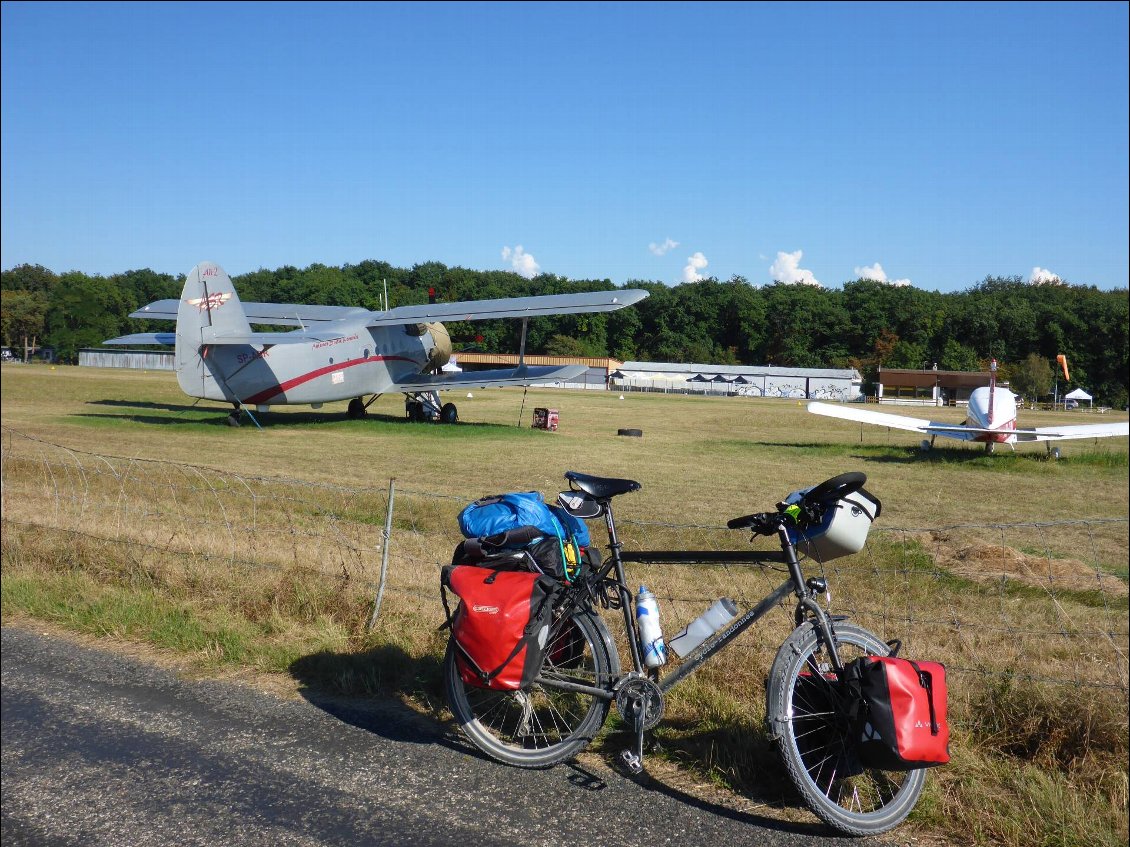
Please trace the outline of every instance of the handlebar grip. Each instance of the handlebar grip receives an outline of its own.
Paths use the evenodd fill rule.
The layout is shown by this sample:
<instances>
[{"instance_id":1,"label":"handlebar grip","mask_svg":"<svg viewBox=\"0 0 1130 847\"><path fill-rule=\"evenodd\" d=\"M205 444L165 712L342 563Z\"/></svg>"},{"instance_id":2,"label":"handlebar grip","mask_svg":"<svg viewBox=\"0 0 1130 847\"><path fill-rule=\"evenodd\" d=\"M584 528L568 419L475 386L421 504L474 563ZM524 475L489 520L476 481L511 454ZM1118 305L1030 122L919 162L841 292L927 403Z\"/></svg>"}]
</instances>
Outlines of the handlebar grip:
<instances>
[{"instance_id":1,"label":"handlebar grip","mask_svg":"<svg viewBox=\"0 0 1130 847\"><path fill-rule=\"evenodd\" d=\"M763 513L756 513L732 519L727 522L727 527L731 529L741 529L752 526L756 523Z\"/></svg>"},{"instance_id":2,"label":"handlebar grip","mask_svg":"<svg viewBox=\"0 0 1130 847\"><path fill-rule=\"evenodd\" d=\"M756 534L771 535L776 531L781 517L775 513L761 512L733 519L728 522L727 526L732 529L750 528Z\"/></svg>"}]
</instances>

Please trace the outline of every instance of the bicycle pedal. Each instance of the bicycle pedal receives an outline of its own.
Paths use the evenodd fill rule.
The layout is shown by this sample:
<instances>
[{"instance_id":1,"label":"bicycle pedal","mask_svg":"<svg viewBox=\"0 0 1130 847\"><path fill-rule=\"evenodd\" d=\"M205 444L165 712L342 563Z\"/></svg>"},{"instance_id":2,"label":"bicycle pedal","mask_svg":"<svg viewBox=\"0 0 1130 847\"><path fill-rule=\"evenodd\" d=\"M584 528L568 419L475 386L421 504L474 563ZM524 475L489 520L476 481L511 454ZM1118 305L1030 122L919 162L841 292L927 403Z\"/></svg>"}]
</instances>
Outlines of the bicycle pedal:
<instances>
[{"instance_id":1,"label":"bicycle pedal","mask_svg":"<svg viewBox=\"0 0 1130 847\"><path fill-rule=\"evenodd\" d=\"M629 749L621 750L619 757L621 764L633 774L637 775L643 772L643 767L642 759L633 751Z\"/></svg>"}]
</instances>

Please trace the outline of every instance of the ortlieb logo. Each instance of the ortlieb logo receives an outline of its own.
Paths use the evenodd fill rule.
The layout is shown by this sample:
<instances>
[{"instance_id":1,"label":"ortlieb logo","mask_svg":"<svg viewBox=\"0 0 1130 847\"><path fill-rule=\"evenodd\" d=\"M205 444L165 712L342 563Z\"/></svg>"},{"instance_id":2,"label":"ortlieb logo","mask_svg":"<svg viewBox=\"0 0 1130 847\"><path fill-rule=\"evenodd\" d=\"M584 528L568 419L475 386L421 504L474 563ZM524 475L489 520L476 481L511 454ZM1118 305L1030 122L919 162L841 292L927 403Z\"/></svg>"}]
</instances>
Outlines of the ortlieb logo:
<instances>
[{"instance_id":1,"label":"ortlieb logo","mask_svg":"<svg viewBox=\"0 0 1130 847\"><path fill-rule=\"evenodd\" d=\"M480 604L475 604L471 607L473 612L483 614L498 614L500 607Z\"/></svg>"}]
</instances>

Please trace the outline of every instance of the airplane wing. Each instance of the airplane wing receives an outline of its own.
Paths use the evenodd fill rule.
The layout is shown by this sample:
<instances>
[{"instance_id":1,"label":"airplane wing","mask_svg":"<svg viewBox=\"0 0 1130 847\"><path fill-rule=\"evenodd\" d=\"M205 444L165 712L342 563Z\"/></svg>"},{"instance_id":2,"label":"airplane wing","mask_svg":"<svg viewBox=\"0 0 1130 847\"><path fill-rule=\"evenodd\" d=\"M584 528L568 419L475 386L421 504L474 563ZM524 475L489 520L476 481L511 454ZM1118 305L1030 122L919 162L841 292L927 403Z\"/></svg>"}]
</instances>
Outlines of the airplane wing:
<instances>
[{"instance_id":1,"label":"airplane wing","mask_svg":"<svg viewBox=\"0 0 1130 847\"><path fill-rule=\"evenodd\" d=\"M1023 442L1033 442L1108 437L1123 437L1130 436L1130 421L1121 423L1080 425L1072 425L1056 427L1041 427L1016 430L1017 440Z\"/></svg>"},{"instance_id":2,"label":"airplane wing","mask_svg":"<svg viewBox=\"0 0 1130 847\"><path fill-rule=\"evenodd\" d=\"M978 435L996 431L973 428L942 422L928 421L908 416L872 411L845 405L835 405L817 402L810 402L807 407L810 413L875 425L911 431L926 435L940 435L961 440L972 440Z\"/></svg>"},{"instance_id":3,"label":"airplane wing","mask_svg":"<svg viewBox=\"0 0 1130 847\"><path fill-rule=\"evenodd\" d=\"M108 345L130 346L135 345L154 345L175 346L175 333L166 332L164 333L137 333L109 339L101 343Z\"/></svg>"},{"instance_id":4,"label":"airplane wing","mask_svg":"<svg viewBox=\"0 0 1130 847\"><path fill-rule=\"evenodd\" d=\"M397 307L384 312L371 312L367 324L370 327L399 325L409 323L440 321L468 321L507 318L524 318L548 315L602 312L612 311L635 304L648 296L648 292L636 289L586 292L566 294L429 304Z\"/></svg>"},{"instance_id":5,"label":"airplane wing","mask_svg":"<svg viewBox=\"0 0 1130 847\"><path fill-rule=\"evenodd\" d=\"M254 345L271 346L279 344L300 344L334 340L344 337L345 333L339 330L328 328L274 333L260 332L238 333L218 333L210 327L204 327L201 331L203 343L217 345ZM102 341L106 345L124 346L144 344L175 345L176 333L137 333Z\"/></svg>"},{"instance_id":6,"label":"airplane wing","mask_svg":"<svg viewBox=\"0 0 1130 847\"><path fill-rule=\"evenodd\" d=\"M587 367L583 365L543 366L535 367L521 366L517 368L434 374L421 374L405 380L395 382L387 391L391 392L420 392L464 388L481 388L515 386L527 386L533 383L540 383L572 380L587 372Z\"/></svg>"},{"instance_id":7,"label":"airplane wing","mask_svg":"<svg viewBox=\"0 0 1130 847\"><path fill-rule=\"evenodd\" d=\"M350 318L362 317L370 313L361 307L245 302L241 303L249 323L309 328L313 325L323 324ZM176 299L168 299L153 302L130 314L129 318L176 321L180 301Z\"/></svg>"},{"instance_id":8,"label":"airplane wing","mask_svg":"<svg viewBox=\"0 0 1130 847\"><path fill-rule=\"evenodd\" d=\"M241 304L250 323L306 327L369 315L368 327L389 326L432 321L462 321L532 317L547 315L613 311L636 303L648 296L648 291L628 289L475 301L462 301L397 307L384 312L367 312L359 307L245 302ZM176 320L179 302L176 298L151 302L128 317L161 320Z\"/></svg>"}]
</instances>

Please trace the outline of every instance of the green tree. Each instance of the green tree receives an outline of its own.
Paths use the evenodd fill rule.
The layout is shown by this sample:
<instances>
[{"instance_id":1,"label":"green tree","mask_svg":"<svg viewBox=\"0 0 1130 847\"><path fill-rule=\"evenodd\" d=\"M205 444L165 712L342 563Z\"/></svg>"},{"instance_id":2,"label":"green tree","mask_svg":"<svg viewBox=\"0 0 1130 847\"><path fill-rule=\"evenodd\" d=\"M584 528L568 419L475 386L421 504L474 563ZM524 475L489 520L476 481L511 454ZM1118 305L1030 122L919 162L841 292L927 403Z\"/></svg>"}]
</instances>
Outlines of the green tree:
<instances>
[{"instance_id":1,"label":"green tree","mask_svg":"<svg viewBox=\"0 0 1130 847\"><path fill-rule=\"evenodd\" d=\"M0 333L6 346L21 349L34 344L43 338L48 301L46 292L40 291L12 290L0 290Z\"/></svg>"},{"instance_id":2,"label":"green tree","mask_svg":"<svg viewBox=\"0 0 1130 847\"><path fill-rule=\"evenodd\" d=\"M1012 391L1027 399L1035 401L1051 392L1053 381L1053 373L1048 360L1033 351L1023 361L1012 366L1010 370L1009 386Z\"/></svg>"},{"instance_id":3,"label":"green tree","mask_svg":"<svg viewBox=\"0 0 1130 847\"><path fill-rule=\"evenodd\" d=\"M51 303L46 315L46 326L49 344L54 347L60 360L66 362L75 362L80 348L98 346L106 339L119 334L121 329L128 324L129 300L112 281L101 277L89 277L78 272L70 272L60 277L55 287Z\"/></svg>"}]
</instances>

